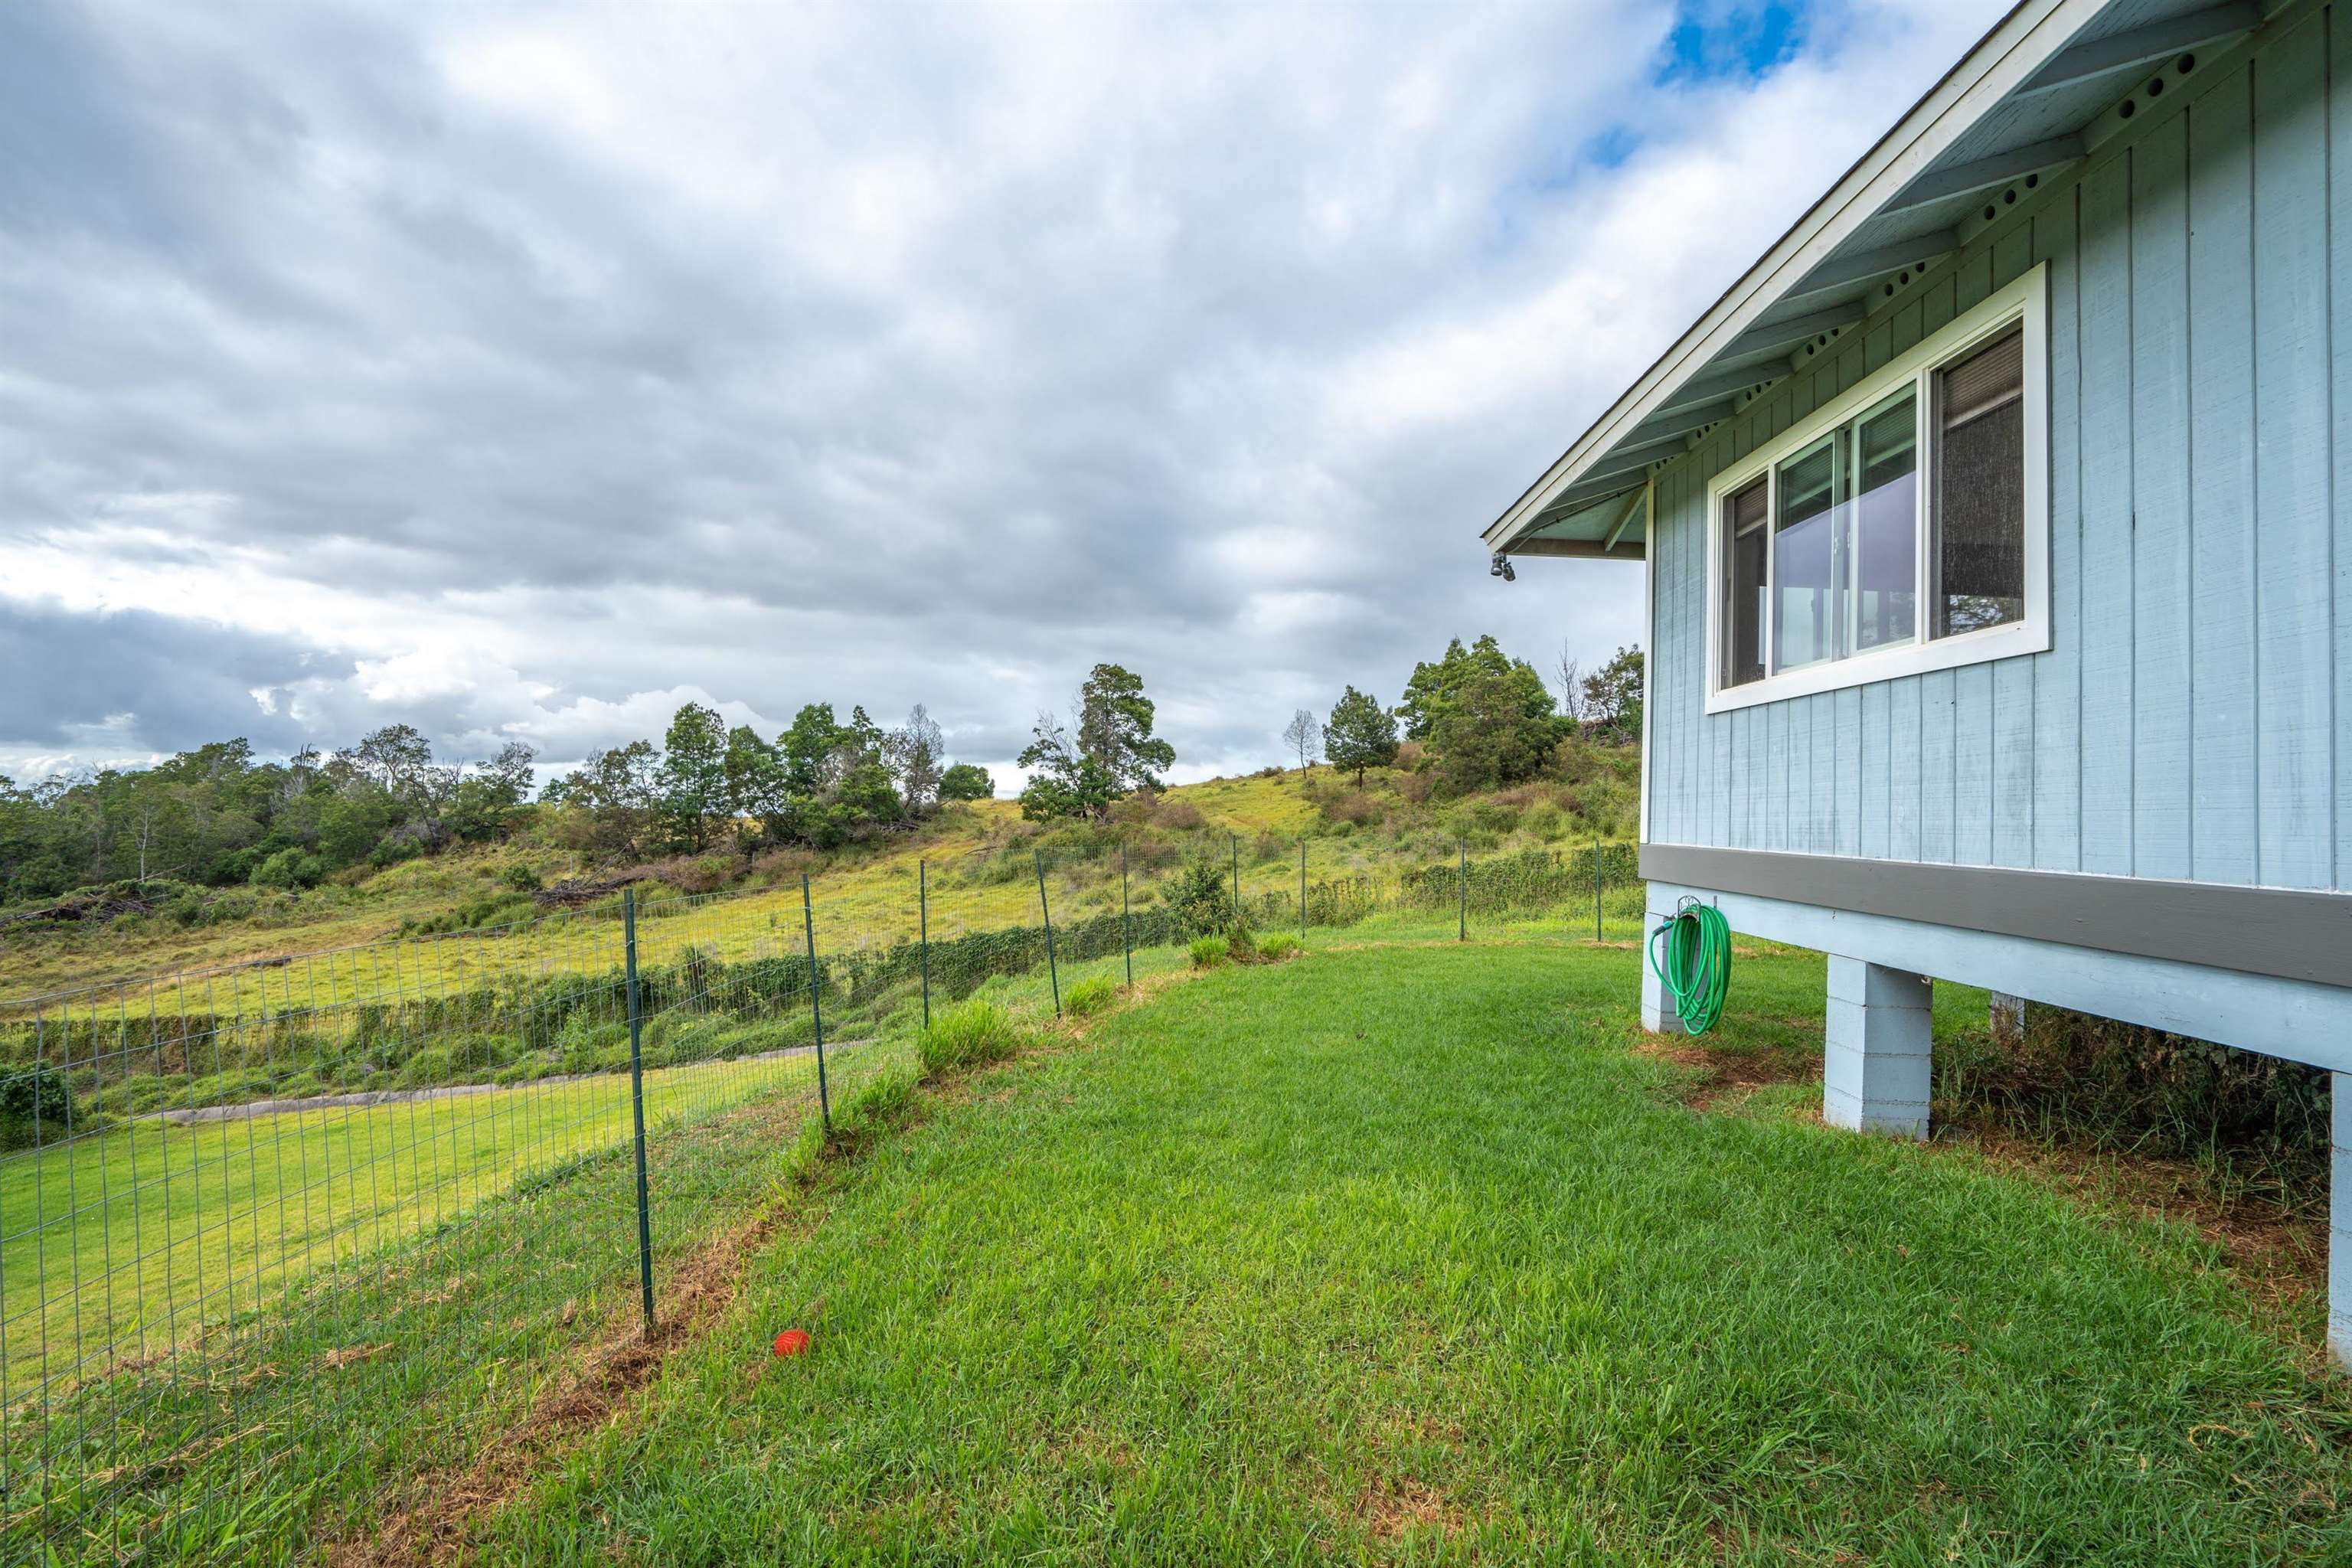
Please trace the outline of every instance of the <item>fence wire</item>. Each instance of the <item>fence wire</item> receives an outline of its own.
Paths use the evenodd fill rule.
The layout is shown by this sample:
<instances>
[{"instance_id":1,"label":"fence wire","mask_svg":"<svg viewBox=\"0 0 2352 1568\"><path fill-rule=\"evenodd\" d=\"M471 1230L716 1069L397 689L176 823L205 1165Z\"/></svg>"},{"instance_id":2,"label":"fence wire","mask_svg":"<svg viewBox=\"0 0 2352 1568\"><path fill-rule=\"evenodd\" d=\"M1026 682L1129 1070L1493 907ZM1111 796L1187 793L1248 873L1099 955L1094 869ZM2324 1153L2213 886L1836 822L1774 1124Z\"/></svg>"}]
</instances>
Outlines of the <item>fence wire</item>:
<instances>
[{"instance_id":1,"label":"fence wire","mask_svg":"<svg viewBox=\"0 0 2352 1568\"><path fill-rule=\"evenodd\" d=\"M1175 966L1192 938L1235 924L1315 939L1510 935L1632 939L1643 916L1632 845L1503 855L1349 853L1344 842L1266 835L1032 849L1016 844L914 868L904 887L814 904L802 886L688 898L654 886L508 927L375 944L60 994L0 1009L0 1561L208 1557L280 1561L367 1527L388 1491L417 1475L464 1464L586 1345L644 1332L661 1318L677 1268L772 1189L781 1152L820 1114L821 1061L836 1100L877 1057L872 1044L989 986L1036 986L1041 1004L1080 982Z\"/></svg>"}]
</instances>

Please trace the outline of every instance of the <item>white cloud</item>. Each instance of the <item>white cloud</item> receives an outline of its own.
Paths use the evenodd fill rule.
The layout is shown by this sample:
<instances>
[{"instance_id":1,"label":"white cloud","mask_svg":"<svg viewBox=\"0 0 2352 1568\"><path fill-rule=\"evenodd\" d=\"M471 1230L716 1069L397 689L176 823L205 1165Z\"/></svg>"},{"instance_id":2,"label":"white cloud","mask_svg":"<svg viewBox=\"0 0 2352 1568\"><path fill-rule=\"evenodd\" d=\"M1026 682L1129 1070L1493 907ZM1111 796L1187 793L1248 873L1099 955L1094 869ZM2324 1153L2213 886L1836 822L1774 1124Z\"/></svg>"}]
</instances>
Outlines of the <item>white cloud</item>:
<instances>
[{"instance_id":1,"label":"white cloud","mask_svg":"<svg viewBox=\"0 0 2352 1568\"><path fill-rule=\"evenodd\" d=\"M24 64L0 130L58 152L0 172L0 612L70 639L83 668L57 700L0 707L0 762L89 761L241 730L334 744L396 718L470 755L515 735L557 758L659 731L688 696L771 730L811 700L894 716L924 700L961 748L1004 765L1037 707L1063 705L1090 663L1113 658L1143 672L1191 776L1270 758L1294 706L1327 706L1345 680L1393 699L1413 660L1485 629L1545 667L1564 637L1590 662L1640 634L1631 569L1536 563L1508 590L1486 578L1475 534L1958 53L1999 5L1850 0L1816 8L1806 47L1761 78L1659 80L1666 0L1505 8L331 6L221 13L158 3L92 13L20 5L0 14L0 49ZM152 678L174 649L225 679Z\"/></svg>"}]
</instances>

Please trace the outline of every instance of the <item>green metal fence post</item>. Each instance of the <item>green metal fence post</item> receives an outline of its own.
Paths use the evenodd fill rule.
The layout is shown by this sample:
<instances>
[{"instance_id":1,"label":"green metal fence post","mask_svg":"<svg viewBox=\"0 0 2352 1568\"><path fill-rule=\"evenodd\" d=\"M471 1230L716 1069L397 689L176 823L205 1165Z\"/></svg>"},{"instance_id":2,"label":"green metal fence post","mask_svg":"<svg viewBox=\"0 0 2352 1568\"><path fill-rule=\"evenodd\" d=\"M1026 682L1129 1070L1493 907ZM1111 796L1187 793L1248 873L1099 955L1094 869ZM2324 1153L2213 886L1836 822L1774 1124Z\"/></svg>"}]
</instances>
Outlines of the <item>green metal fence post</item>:
<instances>
[{"instance_id":1,"label":"green metal fence post","mask_svg":"<svg viewBox=\"0 0 2352 1568\"><path fill-rule=\"evenodd\" d=\"M1460 858L1457 876L1459 920L1458 940L1466 942L1466 836L1458 839Z\"/></svg>"},{"instance_id":2,"label":"green metal fence post","mask_svg":"<svg viewBox=\"0 0 2352 1568\"><path fill-rule=\"evenodd\" d=\"M819 1080L821 1117L826 1134L830 1133L829 1100L821 1012L821 979L814 940L813 910L808 875L803 876L804 924L815 1049Z\"/></svg>"},{"instance_id":3,"label":"green metal fence post","mask_svg":"<svg viewBox=\"0 0 2352 1568\"><path fill-rule=\"evenodd\" d=\"M1238 871L1238 835L1229 835L1232 871L1232 900L1235 921L1239 921L1243 917Z\"/></svg>"},{"instance_id":4,"label":"green metal fence post","mask_svg":"<svg viewBox=\"0 0 2352 1568\"><path fill-rule=\"evenodd\" d=\"M930 1026L930 1000L928 968L928 921L927 863L919 858L919 909L923 1026L927 1030Z\"/></svg>"},{"instance_id":5,"label":"green metal fence post","mask_svg":"<svg viewBox=\"0 0 2352 1568\"><path fill-rule=\"evenodd\" d=\"M1602 941L1602 917L1601 907L1602 892L1601 844L1596 838L1593 847L1593 876L1595 919L1595 939L1596 944Z\"/></svg>"},{"instance_id":6,"label":"green metal fence post","mask_svg":"<svg viewBox=\"0 0 2352 1568\"><path fill-rule=\"evenodd\" d=\"M1049 966L1049 978L1052 987L1056 1017L1063 1016L1058 989L1058 978L1049 907L1042 862L1042 852L1033 850L1033 858L1035 865Z\"/></svg>"},{"instance_id":7,"label":"green metal fence post","mask_svg":"<svg viewBox=\"0 0 2352 1568\"><path fill-rule=\"evenodd\" d=\"M1127 985L1131 989L1133 982L1132 964L1131 908L1129 877L1127 843L1122 839L1120 846L1120 863L1122 888L1122 929Z\"/></svg>"},{"instance_id":8,"label":"green metal fence post","mask_svg":"<svg viewBox=\"0 0 2352 1568\"><path fill-rule=\"evenodd\" d=\"M631 1087L634 1128L635 1190L640 1279L645 1334L650 1339L656 1325L653 1287L646 1124L644 1106L642 1055L642 1013L637 956L634 889L624 889L625 961L630 1052Z\"/></svg>"},{"instance_id":9,"label":"green metal fence post","mask_svg":"<svg viewBox=\"0 0 2352 1568\"><path fill-rule=\"evenodd\" d=\"M1301 941L1303 945L1307 931L1307 847L1306 839L1302 837L1299 847L1299 918Z\"/></svg>"}]
</instances>

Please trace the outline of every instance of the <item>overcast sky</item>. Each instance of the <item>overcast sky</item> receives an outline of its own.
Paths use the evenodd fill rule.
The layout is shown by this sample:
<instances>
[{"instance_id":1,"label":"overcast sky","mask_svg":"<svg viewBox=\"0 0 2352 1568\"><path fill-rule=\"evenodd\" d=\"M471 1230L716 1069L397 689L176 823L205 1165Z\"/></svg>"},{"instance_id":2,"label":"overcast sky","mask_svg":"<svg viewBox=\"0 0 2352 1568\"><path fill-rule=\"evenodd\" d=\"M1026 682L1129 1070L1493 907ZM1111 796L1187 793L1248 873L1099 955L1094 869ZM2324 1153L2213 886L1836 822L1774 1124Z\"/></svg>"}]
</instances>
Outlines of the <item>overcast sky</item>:
<instances>
[{"instance_id":1,"label":"overcast sky","mask_svg":"<svg viewBox=\"0 0 2352 1568\"><path fill-rule=\"evenodd\" d=\"M0 5L0 773L142 760L235 733L274 753L406 720L457 758L521 737L553 763L660 730L687 699L773 732L805 701L860 702L887 724L925 701L960 757L1002 765L1098 659L1141 672L1188 780L1273 761L1293 708L1327 709L1347 681L1394 702L1414 660L1486 630L1549 672L1564 641L1590 664L1641 635L1636 566L1531 561L1510 586L1490 578L1476 533L2000 13L2000 0L1596 0L1531 6L861 7L110 3Z\"/></svg>"}]
</instances>

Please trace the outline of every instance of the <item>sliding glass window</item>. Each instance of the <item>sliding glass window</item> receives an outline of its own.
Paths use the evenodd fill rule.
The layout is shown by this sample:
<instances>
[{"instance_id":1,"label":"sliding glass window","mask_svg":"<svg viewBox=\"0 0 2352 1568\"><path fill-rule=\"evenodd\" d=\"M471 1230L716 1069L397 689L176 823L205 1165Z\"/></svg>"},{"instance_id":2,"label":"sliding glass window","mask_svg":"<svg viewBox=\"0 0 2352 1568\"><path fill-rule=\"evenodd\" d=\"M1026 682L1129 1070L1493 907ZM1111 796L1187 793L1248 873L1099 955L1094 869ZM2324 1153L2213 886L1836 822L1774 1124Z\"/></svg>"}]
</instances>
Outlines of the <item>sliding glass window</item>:
<instances>
[{"instance_id":1,"label":"sliding glass window","mask_svg":"<svg viewBox=\"0 0 2352 1568\"><path fill-rule=\"evenodd\" d=\"M1792 426L1711 484L1714 705L1733 706L2047 648L2045 484L2035 468L2047 462L2040 385L2043 269L2038 268Z\"/></svg>"}]
</instances>

